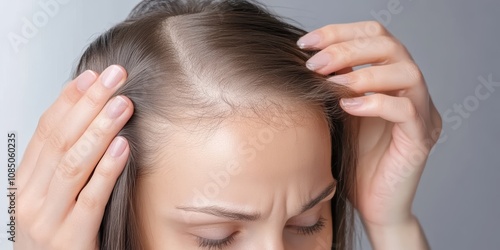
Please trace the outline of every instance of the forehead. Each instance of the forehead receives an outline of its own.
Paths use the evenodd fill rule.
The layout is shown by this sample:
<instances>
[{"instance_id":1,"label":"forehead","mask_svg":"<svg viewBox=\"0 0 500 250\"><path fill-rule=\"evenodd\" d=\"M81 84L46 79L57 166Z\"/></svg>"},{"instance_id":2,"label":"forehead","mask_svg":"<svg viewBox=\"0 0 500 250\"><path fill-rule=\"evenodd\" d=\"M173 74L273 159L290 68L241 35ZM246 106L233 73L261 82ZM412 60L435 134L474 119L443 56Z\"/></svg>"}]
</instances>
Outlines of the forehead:
<instances>
[{"instance_id":1,"label":"forehead","mask_svg":"<svg viewBox=\"0 0 500 250\"><path fill-rule=\"evenodd\" d=\"M276 194L297 194L295 198L305 200L329 184L332 180L330 169L331 149L329 129L326 119L318 112L303 113L300 122L281 117L268 122L245 118L227 119L207 136L180 129L170 137L168 143L161 150L164 155L159 162L160 166L152 175L145 177L147 183L146 188L154 189L147 192L157 192L174 205L213 200L225 202L254 202L258 204L267 203L261 200L266 199L265 194L274 194L266 198L275 199ZM169 193L168 190L177 190Z\"/></svg>"}]
</instances>

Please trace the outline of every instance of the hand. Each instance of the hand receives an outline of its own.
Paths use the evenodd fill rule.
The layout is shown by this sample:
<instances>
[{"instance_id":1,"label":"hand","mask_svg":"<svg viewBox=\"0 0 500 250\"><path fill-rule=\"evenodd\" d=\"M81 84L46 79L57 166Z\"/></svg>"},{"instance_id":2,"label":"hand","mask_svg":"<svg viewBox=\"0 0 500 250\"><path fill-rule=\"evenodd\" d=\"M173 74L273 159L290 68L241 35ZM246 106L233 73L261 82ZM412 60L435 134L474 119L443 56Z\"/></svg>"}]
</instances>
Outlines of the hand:
<instances>
[{"instance_id":1,"label":"hand","mask_svg":"<svg viewBox=\"0 0 500 250\"><path fill-rule=\"evenodd\" d=\"M41 117L35 133L26 149L24 156L17 172L18 206L16 219L17 231L14 247L19 250L54 249L93 249L99 249L98 232L106 205L117 178L122 171L128 157L129 150L127 141L121 137L114 138L133 113L133 105L127 97L119 96L107 102L112 95L125 80L126 74L125 70L118 66L111 66L99 76L91 71L86 71L68 84L55 102Z\"/></svg>"},{"instance_id":2,"label":"hand","mask_svg":"<svg viewBox=\"0 0 500 250\"><path fill-rule=\"evenodd\" d=\"M348 113L358 117L359 127L359 150L356 183L356 192L351 201L359 212L368 231L372 228L403 228L416 222L412 212L412 204L419 180L431 149L439 137L442 126L442 120L429 95L423 75L404 46L379 23L370 21L350 24L329 25L311 32L298 41L299 46L321 50L308 61L308 68L325 75L337 72L330 80L335 83L345 85L362 96L354 98L341 100L341 106ZM352 67L369 64L370 66L353 71ZM361 95L368 92L376 92L371 95Z\"/></svg>"}]
</instances>

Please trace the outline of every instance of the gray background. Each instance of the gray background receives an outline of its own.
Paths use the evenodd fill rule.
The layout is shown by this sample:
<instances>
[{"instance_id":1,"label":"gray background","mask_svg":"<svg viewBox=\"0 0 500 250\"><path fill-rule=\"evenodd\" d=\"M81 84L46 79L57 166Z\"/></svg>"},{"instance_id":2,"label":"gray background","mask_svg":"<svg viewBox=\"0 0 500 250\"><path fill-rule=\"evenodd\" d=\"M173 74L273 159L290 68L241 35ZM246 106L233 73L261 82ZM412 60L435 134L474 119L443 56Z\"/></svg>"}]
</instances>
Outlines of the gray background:
<instances>
[{"instance_id":1,"label":"gray background","mask_svg":"<svg viewBox=\"0 0 500 250\"><path fill-rule=\"evenodd\" d=\"M328 24L378 19L380 13L388 14L381 19L387 28L406 45L425 75L433 100L444 117L444 137L430 157L415 199L414 210L420 219L433 249L500 249L500 180L499 156L500 126L500 87L492 87L487 98L478 99L474 90L482 83L479 79L491 77L493 81L500 82L500 52L499 48L500 0L465 1L447 0L438 1L426 0L365 0L351 1L329 0L261 0L272 9L301 23L305 29L310 30ZM96 1L58 0L56 10L48 12L40 4L57 0L1 1L0 6L1 19L0 26L1 119L0 160L5 163L6 135L8 131L18 131L18 149L22 154L42 112L55 100L85 46L99 34L124 18L138 0ZM21 35L24 19L40 18L38 30L16 49L9 43L9 35L16 34ZM6 226L0 226L0 249L12 249L6 238ZM2 191L6 186L6 171L0 168L0 182ZM360 233L360 249L370 249L364 236ZM456 105L465 105L466 113L460 114L454 111ZM1 212L0 225L7 225L6 213ZM391 14L389 4L400 4ZM5 194L0 199L0 204L6 204ZM48 17L45 21L42 12Z\"/></svg>"}]
</instances>

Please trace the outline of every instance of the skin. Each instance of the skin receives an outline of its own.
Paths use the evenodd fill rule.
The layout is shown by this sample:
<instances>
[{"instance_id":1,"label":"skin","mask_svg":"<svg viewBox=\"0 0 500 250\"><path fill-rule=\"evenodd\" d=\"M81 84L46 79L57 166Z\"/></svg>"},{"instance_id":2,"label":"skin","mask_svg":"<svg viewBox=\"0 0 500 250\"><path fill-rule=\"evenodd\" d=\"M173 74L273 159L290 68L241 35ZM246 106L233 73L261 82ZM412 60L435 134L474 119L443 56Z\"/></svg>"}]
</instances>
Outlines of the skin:
<instances>
[{"instance_id":1,"label":"skin","mask_svg":"<svg viewBox=\"0 0 500 250\"><path fill-rule=\"evenodd\" d=\"M328 124L320 112L302 118L306 121L297 126L290 121L280 121L287 118L277 118L272 126L256 118L239 118L227 120L212 134L207 137L206 132L193 134L191 129L180 128L173 133L170 141L161 151L164 156L153 173L140 179L138 189L140 222L148 249L328 249L332 248L326 239L332 236L330 201L334 194L336 182L331 173L331 145ZM211 240L222 240L234 235L234 239L222 248L214 246L200 247L200 237ZM326 220L325 226L311 234L303 234L298 227L310 227L316 225L320 217ZM234 214L231 219L215 215L220 213L212 210L215 206L227 213L231 211L247 215L240 218ZM318 200L319 203L307 206L313 200ZM294 124L290 126L276 126L280 124ZM310 111L298 111L305 114Z\"/></svg>"},{"instance_id":2,"label":"skin","mask_svg":"<svg viewBox=\"0 0 500 250\"><path fill-rule=\"evenodd\" d=\"M97 234L106 204L117 178L125 165L129 151L128 145L124 139L120 137L113 139L133 113L133 106L131 101L125 97L121 97L126 104L125 108L117 109L111 106L112 101L106 102L125 80L126 74L124 68L113 66L104 71L100 77L95 73L87 71L68 84L58 98L41 117L34 135L29 143L17 172L18 201L17 232L14 249L98 249ZM86 183L93 170L92 178ZM113 87L106 87L104 83L109 86L113 82Z\"/></svg>"},{"instance_id":3,"label":"skin","mask_svg":"<svg viewBox=\"0 0 500 250\"><path fill-rule=\"evenodd\" d=\"M356 23L325 26L308 34L317 37L313 43L301 47L322 50L308 61L313 63L316 57L325 57L323 66L318 64L313 70L325 74L338 71L343 74L330 80L338 84L345 84L358 93L376 92L376 94L341 101L342 108L347 112L359 118L359 141L360 149L357 179L357 193L351 199L360 214L374 249L428 249L429 247L418 221L411 211L412 203L430 151L439 138L442 128L442 119L431 99L422 73L404 46L379 23L371 21ZM369 64L369 67L353 71L351 67Z\"/></svg>"},{"instance_id":4,"label":"skin","mask_svg":"<svg viewBox=\"0 0 500 250\"><path fill-rule=\"evenodd\" d=\"M341 101L342 108L351 115L358 117L358 123L360 146L357 182L357 192L351 199L359 213L374 249L429 249L425 236L411 208L420 177L431 149L439 137L442 124L441 118L430 97L422 74L405 47L380 24L375 22L328 25L311 32L316 38L298 42L303 48L320 50L316 58L323 54L324 61L322 66L316 62L315 71L322 74L336 72L340 75L332 80L332 84L345 84L358 93L376 92L376 94ZM102 84L103 77L90 72L70 82L57 100L43 115L35 133L27 148L17 173L18 196L16 249L97 249L97 233L105 206L117 177L122 170L129 152L126 142L122 147L106 149L133 111L132 103L125 97L121 97L128 104L116 118L106 117L107 101L117 87L124 82L126 74L122 68L122 74L117 77L118 86L106 89ZM283 226L288 217L296 215L288 210L280 215L265 227L275 229L266 236L276 240L279 226ZM252 200L253 209L258 209L267 216L278 212L269 208L271 202L279 202L267 197L267 203ZM305 190L285 198L295 200L308 198ZM80 151L89 141L96 144L91 150ZM313 186L306 188L312 193L322 188ZM361 69L352 71L352 66L369 65ZM284 244L269 242L265 247ZM89 137L89 131L98 131ZM93 170L89 183L85 183ZM94 130L104 124L104 129ZM284 183L280 191L286 190ZM91 86L88 90L81 86Z\"/></svg>"}]
</instances>

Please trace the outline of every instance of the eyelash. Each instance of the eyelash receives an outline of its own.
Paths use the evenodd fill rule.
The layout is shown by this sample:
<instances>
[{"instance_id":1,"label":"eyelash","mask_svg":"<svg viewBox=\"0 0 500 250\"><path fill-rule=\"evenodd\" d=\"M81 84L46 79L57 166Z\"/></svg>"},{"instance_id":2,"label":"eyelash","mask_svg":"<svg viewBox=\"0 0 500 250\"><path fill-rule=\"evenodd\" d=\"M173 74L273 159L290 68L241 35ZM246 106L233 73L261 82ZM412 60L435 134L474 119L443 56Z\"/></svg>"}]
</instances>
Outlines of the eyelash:
<instances>
[{"instance_id":1,"label":"eyelash","mask_svg":"<svg viewBox=\"0 0 500 250\"><path fill-rule=\"evenodd\" d=\"M221 250L231 244L234 240L234 238L235 234L230 235L230 236L223 239L215 240L198 237L199 247L204 248L208 250Z\"/></svg>"},{"instance_id":2,"label":"eyelash","mask_svg":"<svg viewBox=\"0 0 500 250\"><path fill-rule=\"evenodd\" d=\"M198 237L199 247L204 248L208 250L221 250L228 246L233 242L235 238L235 234L233 234L228 237L224 239L216 240L208 239L200 237ZM321 231L325 226L325 222L326 220L322 217L320 217L316 224L306 227L293 227L296 229L297 233L304 235L312 235Z\"/></svg>"},{"instance_id":3,"label":"eyelash","mask_svg":"<svg viewBox=\"0 0 500 250\"><path fill-rule=\"evenodd\" d=\"M299 234L306 235L312 235L321 231L325 226L326 219L322 217L320 217L318 221L314 225L306 227L295 227L295 228Z\"/></svg>"}]
</instances>

